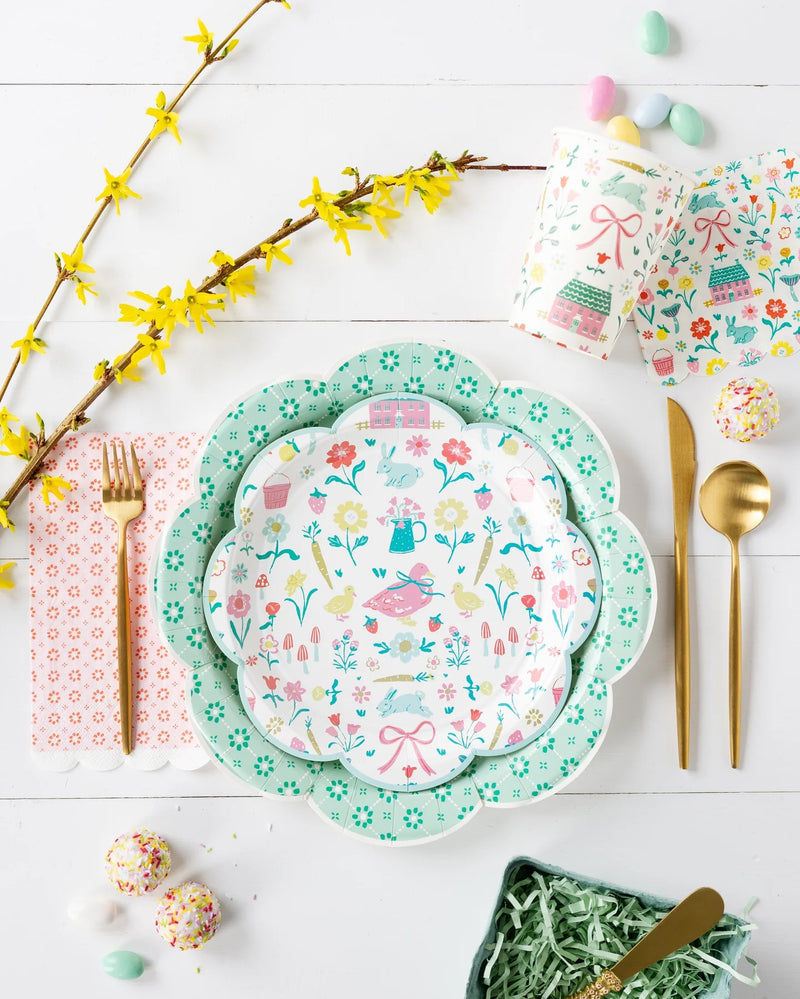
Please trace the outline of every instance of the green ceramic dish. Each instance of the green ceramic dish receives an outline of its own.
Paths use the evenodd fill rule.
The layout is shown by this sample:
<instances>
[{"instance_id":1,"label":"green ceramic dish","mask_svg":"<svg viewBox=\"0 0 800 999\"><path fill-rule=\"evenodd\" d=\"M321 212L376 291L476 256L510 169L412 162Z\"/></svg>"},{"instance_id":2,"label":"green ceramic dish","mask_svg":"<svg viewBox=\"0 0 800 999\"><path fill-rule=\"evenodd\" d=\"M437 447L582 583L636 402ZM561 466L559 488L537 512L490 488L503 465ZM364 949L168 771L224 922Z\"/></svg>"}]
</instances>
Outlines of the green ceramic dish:
<instances>
[{"instance_id":1,"label":"green ceramic dish","mask_svg":"<svg viewBox=\"0 0 800 999\"><path fill-rule=\"evenodd\" d=\"M618 510L619 482L614 458L596 427L568 402L522 383L499 383L473 360L443 345L403 342L371 349L346 360L325 381L311 377L273 383L247 396L216 424L202 446L197 465L195 498L167 525L154 565L154 610L163 636L173 654L187 666L189 713L199 737L221 766L266 796L305 798L321 815L340 828L369 839L398 845L423 841L453 832L482 806L497 807L520 805L552 794L576 776L595 754L607 728L611 712L611 684L634 664L647 642L655 614L655 579L651 559L638 532ZM585 643L573 654L573 677L567 705L549 731L533 744L506 756L478 759L450 783L428 790L405 792L377 788L354 777L339 762L307 762L276 750L253 726L238 695L237 668L216 647L205 624L202 602L203 579L209 558L220 539L233 527L235 496L244 469L265 445L302 427L331 424L349 405L370 396L390 391L419 392L448 404L468 422L495 421L521 431L544 449L560 471L568 493L569 517L587 536L599 558L604 594L598 617Z\"/></svg>"}]
</instances>

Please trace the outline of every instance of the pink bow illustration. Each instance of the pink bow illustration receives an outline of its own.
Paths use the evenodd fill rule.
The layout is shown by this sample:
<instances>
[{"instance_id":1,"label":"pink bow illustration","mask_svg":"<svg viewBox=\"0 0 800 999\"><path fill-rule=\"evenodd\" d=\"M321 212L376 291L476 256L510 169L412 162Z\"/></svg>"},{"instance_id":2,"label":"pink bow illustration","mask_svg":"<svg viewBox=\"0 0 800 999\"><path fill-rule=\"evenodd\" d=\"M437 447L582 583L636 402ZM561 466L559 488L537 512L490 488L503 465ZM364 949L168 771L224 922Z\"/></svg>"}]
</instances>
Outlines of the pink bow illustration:
<instances>
[{"instance_id":1,"label":"pink bow illustration","mask_svg":"<svg viewBox=\"0 0 800 999\"><path fill-rule=\"evenodd\" d=\"M695 228L698 233L706 233L706 240L701 252L706 252L716 229L727 244L733 247L735 244L727 235L724 230L731 222L731 217L729 212L725 209L721 209L713 219L708 217L700 216L695 221Z\"/></svg>"},{"instance_id":2,"label":"pink bow illustration","mask_svg":"<svg viewBox=\"0 0 800 999\"><path fill-rule=\"evenodd\" d=\"M422 756L419 745L430 745L433 741L436 733L436 729L431 722L426 720L420 723L413 731L409 732L391 725L385 726L379 733L379 740L384 745L392 745L397 743L397 747L391 759L379 768L379 772L383 773L390 769L397 759L406 743L410 742L415 751L419 763L426 774L431 775L435 772ZM424 728L427 737L420 734Z\"/></svg>"},{"instance_id":3,"label":"pink bow illustration","mask_svg":"<svg viewBox=\"0 0 800 999\"><path fill-rule=\"evenodd\" d=\"M615 262L618 268L622 269L623 265L620 252L622 235L632 238L639 232L642 226L642 216L635 212L624 218L619 218L606 204L599 204L592 209L590 217L593 222L605 225L593 239L578 245L576 249L582 249L591 246L605 234L611 227L616 226ZM630 229L625 227L627 223L631 223ZM635 223L630 222L635 219Z\"/></svg>"}]
</instances>

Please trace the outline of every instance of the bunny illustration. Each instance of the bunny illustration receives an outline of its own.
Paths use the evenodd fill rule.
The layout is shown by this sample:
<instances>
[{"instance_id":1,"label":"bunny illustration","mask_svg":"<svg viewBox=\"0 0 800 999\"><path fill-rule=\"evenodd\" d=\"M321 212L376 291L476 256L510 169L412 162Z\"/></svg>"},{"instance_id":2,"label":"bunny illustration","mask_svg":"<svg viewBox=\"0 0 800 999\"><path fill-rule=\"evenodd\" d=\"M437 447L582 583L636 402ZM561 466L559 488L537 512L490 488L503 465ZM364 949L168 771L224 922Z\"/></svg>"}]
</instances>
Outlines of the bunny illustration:
<instances>
[{"instance_id":1,"label":"bunny illustration","mask_svg":"<svg viewBox=\"0 0 800 999\"><path fill-rule=\"evenodd\" d=\"M753 340L756 335L757 331L756 327L750 326L737 326L735 317L730 316L726 316L725 319L727 327L726 336L732 337L735 344L745 344Z\"/></svg>"},{"instance_id":2,"label":"bunny illustration","mask_svg":"<svg viewBox=\"0 0 800 999\"><path fill-rule=\"evenodd\" d=\"M720 208L724 207L723 203L718 200L715 193L709 189L708 193L699 196L698 190L694 192L688 206L688 211L695 214L702 210L710 208Z\"/></svg>"},{"instance_id":3,"label":"bunny illustration","mask_svg":"<svg viewBox=\"0 0 800 999\"><path fill-rule=\"evenodd\" d=\"M405 694L398 696L396 688L392 688L377 706L378 713L384 718L390 715L404 712L429 717L434 713L429 708L423 704L424 693L420 692Z\"/></svg>"},{"instance_id":4,"label":"bunny illustration","mask_svg":"<svg viewBox=\"0 0 800 999\"><path fill-rule=\"evenodd\" d=\"M387 445L382 443L381 448L382 457L377 467L377 473L387 475L385 486L401 489L410 489L422 475L422 470L408 463L402 463L392 460L397 447L393 446L387 451Z\"/></svg>"},{"instance_id":5,"label":"bunny illustration","mask_svg":"<svg viewBox=\"0 0 800 999\"><path fill-rule=\"evenodd\" d=\"M642 199L647 187L627 181L623 173L618 173L601 184L601 192L605 195L615 195L626 200L639 210L642 211L646 208Z\"/></svg>"}]
</instances>

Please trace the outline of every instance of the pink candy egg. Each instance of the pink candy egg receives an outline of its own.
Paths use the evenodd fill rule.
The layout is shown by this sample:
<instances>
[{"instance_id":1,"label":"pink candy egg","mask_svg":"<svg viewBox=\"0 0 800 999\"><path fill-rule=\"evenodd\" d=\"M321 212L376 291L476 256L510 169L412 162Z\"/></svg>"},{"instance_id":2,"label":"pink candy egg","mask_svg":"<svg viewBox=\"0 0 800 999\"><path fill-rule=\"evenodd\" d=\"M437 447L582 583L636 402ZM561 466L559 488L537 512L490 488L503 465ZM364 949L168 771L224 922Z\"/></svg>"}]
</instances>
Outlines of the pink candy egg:
<instances>
[{"instance_id":1,"label":"pink candy egg","mask_svg":"<svg viewBox=\"0 0 800 999\"><path fill-rule=\"evenodd\" d=\"M609 76L600 75L593 78L587 86L585 94L585 111L588 118L595 121L605 117L610 111L614 101L615 93L615 83Z\"/></svg>"}]
</instances>

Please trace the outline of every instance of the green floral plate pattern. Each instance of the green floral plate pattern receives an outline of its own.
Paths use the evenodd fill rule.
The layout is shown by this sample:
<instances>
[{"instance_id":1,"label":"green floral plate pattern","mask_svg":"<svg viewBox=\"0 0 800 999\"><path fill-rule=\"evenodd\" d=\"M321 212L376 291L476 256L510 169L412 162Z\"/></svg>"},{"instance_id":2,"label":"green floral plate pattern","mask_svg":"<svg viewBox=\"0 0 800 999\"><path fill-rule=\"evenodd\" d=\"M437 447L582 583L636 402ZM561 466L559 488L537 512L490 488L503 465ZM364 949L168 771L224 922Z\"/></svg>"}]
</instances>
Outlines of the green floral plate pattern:
<instances>
[{"instance_id":1,"label":"green floral plate pattern","mask_svg":"<svg viewBox=\"0 0 800 999\"><path fill-rule=\"evenodd\" d=\"M153 588L156 618L168 648L186 667L190 716L198 735L217 763L266 796L303 798L335 826L369 839L396 845L417 843L449 834L475 814L481 805L507 808L552 795L585 768L601 743L611 716L611 684L633 666L647 642L655 614L656 596L653 565L639 533L618 509L619 482L616 464L600 432L586 416L559 397L521 383L499 383L473 360L443 345L404 342L368 350L344 361L327 380L294 379L265 386L233 406L206 438L197 461L195 497L165 529L154 563ZM573 655L573 678L567 705L548 732L529 746L507 756L476 759L460 776L437 788L409 792L382 790L353 777L339 762L308 762L279 751L256 730L241 704L236 666L219 651L205 625L202 604L203 575L216 544L234 526L234 502L240 478L250 461L270 442L309 425L329 425L350 405L369 396L389 391L421 392L453 407L467 421L497 421L526 434L547 452L560 471L568 493L569 518L584 531L597 553L604 586L599 616L584 644Z\"/></svg>"}]
</instances>

